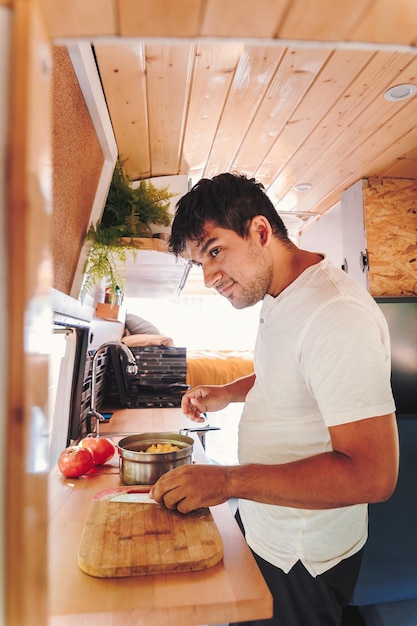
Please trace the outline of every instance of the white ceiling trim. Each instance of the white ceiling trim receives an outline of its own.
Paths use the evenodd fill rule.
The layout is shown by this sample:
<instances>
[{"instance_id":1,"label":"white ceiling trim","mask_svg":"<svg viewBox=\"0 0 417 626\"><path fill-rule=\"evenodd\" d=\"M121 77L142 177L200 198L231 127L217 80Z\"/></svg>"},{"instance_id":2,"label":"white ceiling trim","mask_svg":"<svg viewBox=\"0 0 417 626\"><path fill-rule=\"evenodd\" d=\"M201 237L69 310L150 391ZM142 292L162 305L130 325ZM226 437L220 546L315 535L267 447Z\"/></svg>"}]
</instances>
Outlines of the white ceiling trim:
<instances>
[{"instance_id":1,"label":"white ceiling trim","mask_svg":"<svg viewBox=\"0 0 417 626\"><path fill-rule=\"evenodd\" d=\"M90 216L89 223L94 223L100 220L104 208L118 155L118 150L111 122L91 46L88 42L73 42L68 45L68 52L89 112L103 155L104 161ZM71 291L71 296L78 299L83 280L83 268L88 254L89 246L85 244L82 248Z\"/></svg>"}]
</instances>

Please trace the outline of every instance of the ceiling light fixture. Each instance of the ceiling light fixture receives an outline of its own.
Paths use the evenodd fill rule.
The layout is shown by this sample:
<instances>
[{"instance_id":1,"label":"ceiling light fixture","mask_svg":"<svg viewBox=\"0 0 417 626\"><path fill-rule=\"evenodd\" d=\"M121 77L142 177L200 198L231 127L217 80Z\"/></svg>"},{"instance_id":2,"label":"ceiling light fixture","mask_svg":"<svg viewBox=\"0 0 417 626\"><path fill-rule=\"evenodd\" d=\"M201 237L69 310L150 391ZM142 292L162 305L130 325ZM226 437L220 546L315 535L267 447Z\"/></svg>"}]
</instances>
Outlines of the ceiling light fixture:
<instances>
[{"instance_id":1,"label":"ceiling light fixture","mask_svg":"<svg viewBox=\"0 0 417 626\"><path fill-rule=\"evenodd\" d=\"M384 94L384 98L388 101L393 102L397 102L405 100L411 97L417 93L417 86L413 84L409 83L400 84L390 88Z\"/></svg>"},{"instance_id":2,"label":"ceiling light fixture","mask_svg":"<svg viewBox=\"0 0 417 626\"><path fill-rule=\"evenodd\" d=\"M300 183L298 184L297 184L293 187L294 191L301 192L308 191L312 188L312 184L310 183Z\"/></svg>"}]
</instances>

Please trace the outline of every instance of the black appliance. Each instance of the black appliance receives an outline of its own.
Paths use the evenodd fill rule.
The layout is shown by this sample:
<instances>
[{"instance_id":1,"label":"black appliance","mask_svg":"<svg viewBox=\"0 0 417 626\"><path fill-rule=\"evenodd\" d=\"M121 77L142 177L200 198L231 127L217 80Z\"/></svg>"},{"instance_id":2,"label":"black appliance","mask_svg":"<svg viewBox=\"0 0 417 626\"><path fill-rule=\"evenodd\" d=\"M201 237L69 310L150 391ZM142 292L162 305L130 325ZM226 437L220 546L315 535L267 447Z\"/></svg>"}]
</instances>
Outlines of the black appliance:
<instances>
[{"instance_id":1,"label":"black appliance","mask_svg":"<svg viewBox=\"0 0 417 626\"><path fill-rule=\"evenodd\" d=\"M121 405L130 408L180 407L183 394L188 387L186 380L187 367L186 362L186 347L150 346L129 348L135 357L138 368L138 375L130 376L126 375L125 370L122 366L117 367L117 361L113 360L110 367L110 384L108 388L110 394L116 386Z\"/></svg>"},{"instance_id":2,"label":"black appliance","mask_svg":"<svg viewBox=\"0 0 417 626\"><path fill-rule=\"evenodd\" d=\"M388 323L391 339L392 377L392 386L398 417L417 417L417 298L401 297L374 298L380 307Z\"/></svg>"}]
</instances>

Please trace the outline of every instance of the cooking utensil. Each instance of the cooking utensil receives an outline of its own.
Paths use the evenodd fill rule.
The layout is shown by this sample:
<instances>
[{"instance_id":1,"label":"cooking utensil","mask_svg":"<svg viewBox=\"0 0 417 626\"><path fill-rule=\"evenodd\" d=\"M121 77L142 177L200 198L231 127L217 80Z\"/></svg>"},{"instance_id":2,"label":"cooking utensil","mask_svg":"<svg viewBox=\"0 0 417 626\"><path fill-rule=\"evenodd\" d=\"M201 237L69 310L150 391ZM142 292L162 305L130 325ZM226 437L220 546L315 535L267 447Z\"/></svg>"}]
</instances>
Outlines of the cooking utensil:
<instances>
[{"instance_id":1,"label":"cooking utensil","mask_svg":"<svg viewBox=\"0 0 417 626\"><path fill-rule=\"evenodd\" d=\"M127 436L118 442L119 460L119 472L121 480L124 485L152 485L165 473L179 466L191 463L194 440L184 434L171 432L153 432ZM168 452L145 452L152 445L157 443L178 445L179 450Z\"/></svg>"}]
</instances>

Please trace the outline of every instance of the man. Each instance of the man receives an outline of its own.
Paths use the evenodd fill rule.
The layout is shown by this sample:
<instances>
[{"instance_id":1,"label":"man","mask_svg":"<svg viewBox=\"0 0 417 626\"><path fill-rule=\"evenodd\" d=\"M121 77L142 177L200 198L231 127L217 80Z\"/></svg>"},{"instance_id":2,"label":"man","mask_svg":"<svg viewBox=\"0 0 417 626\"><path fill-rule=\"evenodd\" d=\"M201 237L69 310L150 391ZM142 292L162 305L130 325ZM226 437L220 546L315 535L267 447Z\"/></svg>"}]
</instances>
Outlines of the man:
<instances>
[{"instance_id":1,"label":"man","mask_svg":"<svg viewBox=\"0 0 417 626\"><path fill-rule=\"evenodd\" d=\"M387 500L395 488L398 469L398 447L395 409L390 386L390 353L388 329L382 314L370 295L340 269L332 265L322 254L302 250L289 240L285 227L260 184L241 175L222 174L210 180L204 178L178 202L169 248L177 255L183 255L202 266L206 287L213 287L239 309L263 300L254 355L255 373L222 386L199 386L185 393L181 408L192 420L201 421L203 412L221 410L231 401L245 402L239 428L239 466L196 465L182 466L162 476L151 491L154 498L183 513L237 498L245 535L274 598L274 619L255 623L285 626L340 625L343 608L349 603L358 574L363 547L367 536L367 503Z\"/></svg>"}]
</instances>

